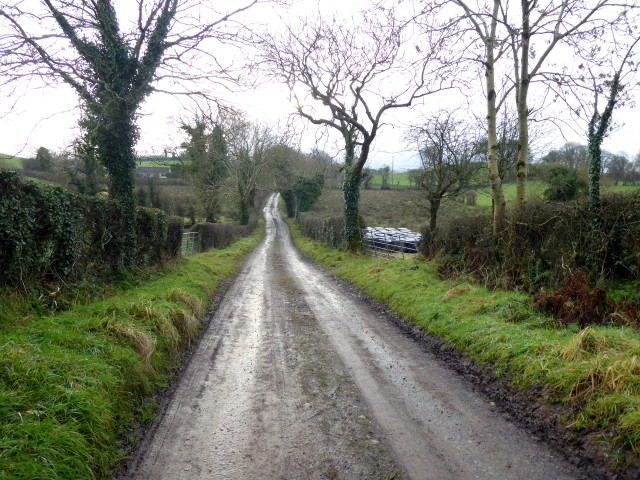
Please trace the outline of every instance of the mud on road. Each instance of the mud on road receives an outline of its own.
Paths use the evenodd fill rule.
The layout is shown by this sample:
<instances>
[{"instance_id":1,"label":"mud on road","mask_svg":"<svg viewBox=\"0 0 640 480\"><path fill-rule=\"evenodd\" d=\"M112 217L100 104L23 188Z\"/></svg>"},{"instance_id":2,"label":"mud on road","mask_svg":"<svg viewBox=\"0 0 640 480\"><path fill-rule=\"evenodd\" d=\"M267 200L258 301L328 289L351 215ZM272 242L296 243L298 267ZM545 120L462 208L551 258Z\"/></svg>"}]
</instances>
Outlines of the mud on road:
<instances>
[{"instance_id":1,"label":"mud on road","mask_svg":"<svg viewBox=\"0 0 640 480\"><path fill-rule=\"evenodd\" d=\"M332 279L302 259L291 243L288 229L279 216L275 195L265 209L266 235L261 245L253 252L215 312L160 422L135 455L121 480L136 479L410 479L578 479L587 477L534 437L505 420L486 397L478 394L465 380L441 364L422 344L404 333L380 311L358 300Z\"/></svg>"}]
</instances>

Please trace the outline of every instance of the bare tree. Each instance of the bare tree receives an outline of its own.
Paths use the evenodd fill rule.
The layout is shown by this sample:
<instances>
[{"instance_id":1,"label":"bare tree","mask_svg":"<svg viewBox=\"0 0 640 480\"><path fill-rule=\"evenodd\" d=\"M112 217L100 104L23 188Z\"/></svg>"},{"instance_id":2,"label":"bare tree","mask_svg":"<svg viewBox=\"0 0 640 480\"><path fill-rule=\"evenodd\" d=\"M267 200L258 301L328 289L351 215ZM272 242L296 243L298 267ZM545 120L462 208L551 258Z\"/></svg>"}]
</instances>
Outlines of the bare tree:
<instances>
[{"instance_id":1,"label":"bare tree","mask_svg":"<svg viewBox=\"0 0 640 480\"><path fill-rule=\"evenodd\" d=\"M427 32L418 43L408 40L408 24L400 22L392 11L376 9L365 12L357 21L348 22L328 21L322 18L307 20L297 27L289 27L287 34L280 38L271 37L264 40L264 57L272 72L287 83L297 103L297 113L312 124L331 129L340 134L344 148L344 178L342 186L344 202L344 237L347 245L354 249L359 247L359 196L363 170L374 142L382 125L382 116L390 110L409 107L419 99L452 87L453 81L450 75L452 62L443 55L448 38L446 31L433 29Z\"/></svg>"},{"instance_id":2,"label":"bare tree","mask_svg":"<svg viewBox=\"0 0 640 480\"><path fill-rule=\"evenodd\" d=\"M549 61L550 55L563 43L571 43L581 50L586 51L594 47L594 42L598 42L604 26L618 21L618 14L622 13L626 7L616 0L598 0L588 3L581 0L546 0L542 2L535 0L520 0L520 10L512 22L505 9L504 22L508 26L511 37L511 47L513 51L516 103L518 115L519 143L517 170L517 182L516 205L523 205L526 201L526 181L528 165L529 125L529 118L530 109L528 101L530 88L537 76L543 79L550 74L542 69Z\"/></svg>"},{"instance_id":3,"label":"bare tree","mask_svg":"<svg viewBox=\"0 0 640 480\"><path fill-rule=\"evenodd\" d=\"M545 156L541 158L541 161L548 164L555 164L562 165L570 169L586 172L588 170L589 162L589 158L588 147L574 142L568 142L556 149L550 150Z\"/></svg>"},{"instance_id":4,"label":"bare tree","mask_svg":"<svg viewBox=\"0 0 640 480\"><path fill-rule=\"evenodd\" d=\"M223 118L222 127L229 153L224 161L230 178L230 196L235 199L238 206L240 224L248 224L250 219L250 208L253 204L256 191L261 187L271 187L273 182L268 182L267 172L269 164L273 162L278 149L274 148L285 143L284 137L275 133L271 127L261 124L249 122L243 115L234 115Z\"/></svg>"},{"instance_id":5,"label":"bare tree","mask_svg":"<svg viewBox=\"0 0 640 480\"><path fill-rule=\"evenodd\" d=\"M192 63L189 68L184 68L184 61L190 62L202 52L203 41L215 37L223 41L231 39L232 32L226 28L232 17L256 4L260 0L247 0L228 12L209 11L202 18L203 9L196 0L140 0L118 3L119 12L113 0L16 0L0 2L0 50L3 54L0 74L4 79L36 75L48 82L61 80L73 88L81 100L83 113L81 124L87 145L95 149L96 156L109 172L109 195L121 202L126 212L123 260L126 265L134 265L136 254L135 204L135 163L134 148L138 135L136 120L140 105L154 90L154 86L161 78L179 85L182 80L202 78L205 73ZM120 20L127 15L131 17L128 22Z\"/></svg>"},{"instance_id":6,"label":"bare tree","mask_svg":"<svg viewBox=\"0 0 640 480\"><path fill-rule=\"evenodd\" d=\"M456 197L467 187L482 167L482 163L480 159L480 147L479 136L472 127L456 117L455 113L448 111L442 111L428 118L420 125L412 127L407 137L417 144L422 165L420 185L429 204L430 218L430 231L435 231L437 223L437 216L442 202L448 198Z\"/></svg>"},{"instance_id":7,"label":"bare tree","mask_svg":"<svg viewBox=\"0 0 640 480\"><path fill-rule=\"evenodd\" d=\"M471 27L470 31L481 44L483 53L474 59L482 64L485 75L485 92L487 100L488 144L488 167L494 201L494 233L499 233L505 213L505 204L497 164L497 135L494 135L497 115L508 98L514 93L518 119L518 157L516 169L517 185L516 205L520 205L526 202L526 182L529 159L529 124L531 109L529 102L529 92L535 81L549 81L557 73L567 75L560 65L552 65L552 54L562 44L572 44L586 50L593 48L598 40L598 34L604 26L616 21L625 7L622 3L611 0L597 0L591 3L580 0L521 0L515 4L506 0L450 0L463 9L462 19L467 21ZM545 70L546 65L557 68L555 72ZM495 78L498 74L503 77L499 85Z\"/></svg>"}]
</instances>

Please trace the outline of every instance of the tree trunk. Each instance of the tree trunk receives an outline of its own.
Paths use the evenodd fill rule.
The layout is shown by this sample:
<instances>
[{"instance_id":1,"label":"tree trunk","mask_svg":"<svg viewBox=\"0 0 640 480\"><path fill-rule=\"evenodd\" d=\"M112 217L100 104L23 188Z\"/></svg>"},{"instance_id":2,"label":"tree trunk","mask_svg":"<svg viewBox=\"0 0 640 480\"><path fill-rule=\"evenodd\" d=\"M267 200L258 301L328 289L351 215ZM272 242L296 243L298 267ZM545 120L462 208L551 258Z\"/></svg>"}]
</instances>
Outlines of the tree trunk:
<instances>
[{"instance_id":1,"label":"tree trunk","mask_svg":"<svg viewBox=\"0 0 640 480\"><path fill-rule=\"evenodd\" d=\"M214 210L210 209L210 207L207 207L206 210L205 221L208 223L216 223L216 214Z\"/></svg>"},{"instance_id":2,"label":"tree trunk","mask_svg":"<svg viewBox=\"0 0 640 480\"><path fill-rule=\"evenodd\" d=\"M494 236L498 235L502 229L506 212L506 203L503 190L502 181L499 174L498 159L497 118L497 112L495 82L495 70L494 46L497 23L497 17L500 4L499 0L494 1L494 7L491 36L486 42L486 58L485 68L487 99L488 152L487 157L489 180L491 185L493 201L493 232Z\"/></svg>"},{"instance_id":3,"label":"tree trunk","mask_svg":"<svg viewBox=\"0 0 640 480\"><path fill-rule=\"evenodd\" d=\"M597 211L600 206L600 187L601 167L602 163L601 156L601 139L596 136L593 123L591 121L589 125L588 146L590 160L589 167L589 208L593 211Z\"/></svg>"},{"instance_id":4,"label":"tree trunk","mask_svg":"<svg viewBox=\"0 0 640 480\"><path fill-rule=\"evenodd\" d=\"M357 162L355 158L356 143L354 131L347 131L342 134L345 141L345 159L344 178L342 186L344 205L344 218L343 241L344 245L350 250L355 251L361 248L360 235L360 220L359 207L360 187L362 179L362 172L368 156L370 145L373 139L373 135L363 142L361 146L361 150Z\"/></svg>"},{"instance_id":5,"label":"tree trunk","mask_svg":"<svg viewBox=\"0 0 640 480\"><path fill-rule=\"evenodd\" d=\"M531 7L530 0L521 0L522 22L519 84L516 90L516 98L518 122L518 154L516 168L516 180L517 184L516 195L516 208L518 208L526 203L526 187L528 164L528 104L527 99L530 82L529 69L530 43L530 32L529 15Z\"/></svg>"},{"instance_id":6,"label":"tree trunk","mask_svg":"<svg viewBox=\"0 0 640 480\"><path fill-rule=\"evenodd\" d=\"M619 84L620 72L617 72L614 76L611 83L609 95L605 108L601 116L596 110L588 125L589 174L590 179L589 190L589 208L593 211L600 209L600 181L602 165L602 155L601 146L611 121L613 110L617 102L617 97L619 89Z\"/></svg>"},{"instance_id":7,"label":"tree trunk","mask_svg":"<svg viewBox=\"0 0 640 480\"><path fill-rule=\"evenodd\" d=\"M441 198L433 197L429 198L430 208L430 231L431 233L435 232L437 223L437 216L441 203Z\"/></svg>"},{"instance_id":8,"label":"tree trunk","mask_svg":"<svg viewBox=\"0 0 640 480\"><path fill-rule=\"evenodd\" d=\"M528 108L527 104L528 80L523 80L520 89L519 99L517 107L518 117L518 154L516 168L517 183L516 194L516 207L518 208L526 203L526 187L528 168L528 145L529 141L528 122Z\"/></svg>"},{"instance_id":9,"label":"tree trunk","mask_svg":"<svg viewBox=\"0 0 640 480\"><path fill-rule=\"evenodd\" d=\"M242 225L248 225L250 217L249 204L248 200L242 197L239 201L239 210L240 214L239 223Z\"/></svg>"}]
</instances>

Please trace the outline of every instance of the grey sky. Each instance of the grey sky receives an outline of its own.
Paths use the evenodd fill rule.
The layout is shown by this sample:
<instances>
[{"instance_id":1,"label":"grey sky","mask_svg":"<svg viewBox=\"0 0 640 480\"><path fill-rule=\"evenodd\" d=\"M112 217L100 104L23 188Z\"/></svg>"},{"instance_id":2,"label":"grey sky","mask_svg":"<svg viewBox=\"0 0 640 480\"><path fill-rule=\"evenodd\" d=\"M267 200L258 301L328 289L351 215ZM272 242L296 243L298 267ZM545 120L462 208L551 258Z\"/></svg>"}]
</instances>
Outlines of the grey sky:
<instances>
[{"instance_id":1,"label":"grey sky","mask_svg":"<svg viewBox=\"0 0 640 480\"><path fill-rule=\"evenodd\" d=\"M77 97L68 86L34 88L36 81L18 88L17 95L10 98L11 103L3 102L0 121L0 153L22 156L32 156L40 145L54 150L61 150L68 146L77 134L76 125L78 116ZM194 106L185 98L162 95L152 95L142 107L139 123L141 136L137 149L139 153L162 153L165 149L178 147L182 139L178 125L180 120L189 118L188 109ZM249 117L270 123L285 122L287 115L293 112L293 105L289 100L287 90L283 85L271 84L255 89L231 92L219 89L219 97L246 111ZM402 126L430 108L418 104L410 111L395 112L395 118L389 116L374 147L369 163L373 168L394 162L396 168L409 168L417 166L417 160L403 139L404 132ZM250 14L252 21L257 19L268 20L271 25L277 23L279 15L290 21L302 12L309 14L321 7L324 13L332 9L345 17L360 4L367 4L366 0L345 2L337 0L302 0L289 10L278 9L277 14L269 7L263 6ZM633 156L640 150L639 128L635 120L636 108L624 107L615 113L615 119L619 122L626 122L626 126L613 133L604 143L604 148L614 152L624 151ZM316 139L320 138L318 147L338 156L340 143L337 138L330 136L318 137L313 128L307 127L300 146L304 151L313 148ZM550 147L559 146L567 140L586 143L586 135L564 129L565 139L556 128L550 128L547 140ZM429 100L429 105L452 105L459 103L460 92L440 94L437 99ZM481 106L475 111L476 115L483 115ZM12 110L5 114L11 105Z\"/></svg>"}]
</instances>

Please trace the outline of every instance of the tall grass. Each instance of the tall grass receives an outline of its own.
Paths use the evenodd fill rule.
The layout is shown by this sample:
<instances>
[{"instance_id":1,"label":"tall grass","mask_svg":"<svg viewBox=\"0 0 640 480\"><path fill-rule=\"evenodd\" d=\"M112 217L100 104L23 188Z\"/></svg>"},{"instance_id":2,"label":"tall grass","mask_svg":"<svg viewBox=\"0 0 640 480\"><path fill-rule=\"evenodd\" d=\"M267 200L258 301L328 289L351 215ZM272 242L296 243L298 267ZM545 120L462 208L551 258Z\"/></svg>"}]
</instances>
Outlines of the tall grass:
<instances>
[{"instance_id":1,"label":"tall grass","mask_svg":"<svg viewBox=\"0 0 640 480\"><path fill-rule=\"evenodd\" d=\"M566 423L568 429L583 435L619 462L640 464L640 332L627 327L613 326L593 326L581 330L577 325L562 326L552 318L533 310L531 297L508 291L490 291L465 279L443 281L438 278L436 266L423 260L386 261L326 248L301 236L293 225L295 242L304 253L329 267L331 272L349 280L373 298L387 304L392 310L424 331L456 347L499 377L503 377L516 391L538 392L537 402L548 406L561 405L567 416L557 419Z\"/></svg>"},{"instance_id":2,"label":"tall grass","mask_svg":"<svg viewBox=\"0 0 640 480\"><path fill-rule=\"evenodd\" d=\"M145 411L145 397L166 381L167 376L196 336L205 312L220 280L234 273L238 262L258 243L262 229L224 250L214 250L179 260L161 277L98 302L76 307L58 315L22 317L14 311L20 305L14 301L2 304L3 322L0 326L0 479L110 479L110 471L122 455L118 448L118 440L126 436L135 417Z\"/></svg>"}]
</instances>

